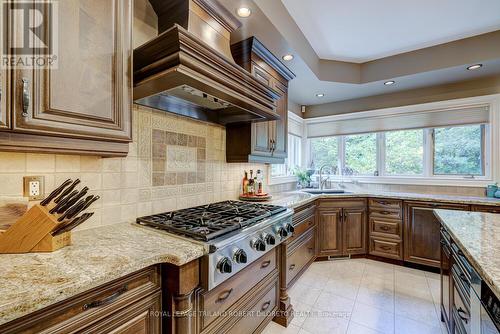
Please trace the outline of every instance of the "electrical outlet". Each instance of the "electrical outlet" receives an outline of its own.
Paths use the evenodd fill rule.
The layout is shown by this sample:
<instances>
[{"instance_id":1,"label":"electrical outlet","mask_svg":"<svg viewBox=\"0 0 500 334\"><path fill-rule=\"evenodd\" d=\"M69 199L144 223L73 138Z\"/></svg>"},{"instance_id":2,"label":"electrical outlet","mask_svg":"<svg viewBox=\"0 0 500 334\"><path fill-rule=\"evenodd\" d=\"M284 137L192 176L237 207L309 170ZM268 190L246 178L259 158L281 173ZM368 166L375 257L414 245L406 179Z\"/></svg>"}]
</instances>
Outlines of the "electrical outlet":
<instances>
[{"instance_id":1,"label":"electrical outlet","mask_svg":"<svg viewBox=\"0 0 500 334\"><path fill-rule=\"evenodd\" d=\"M44 177L42 176L27 176L23 178L24 182L24 197L28 197L29 201L33 201L42 200L44 197Z\"/></svg>"}]
</instances>

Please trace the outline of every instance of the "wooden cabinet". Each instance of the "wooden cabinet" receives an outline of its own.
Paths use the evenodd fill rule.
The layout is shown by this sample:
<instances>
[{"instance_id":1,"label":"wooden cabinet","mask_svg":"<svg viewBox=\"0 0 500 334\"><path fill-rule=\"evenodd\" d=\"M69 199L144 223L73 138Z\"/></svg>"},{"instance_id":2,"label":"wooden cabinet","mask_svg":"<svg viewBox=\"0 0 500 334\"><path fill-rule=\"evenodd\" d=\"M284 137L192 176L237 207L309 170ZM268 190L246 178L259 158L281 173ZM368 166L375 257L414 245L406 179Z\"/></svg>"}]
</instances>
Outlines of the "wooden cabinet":
<instances>
[{"instance_id":1,"label":"wooden cabinet","mask_svg":"<svg viewBox=\"0 0 500 334\"><path fill-rule=\"evenodd\" d=\"M159 266L153 266L119 279L33 313L8 323L0 326L0 332L4 334L13 333L20 334L43 333L60 334L67 333L132 333L157 334L161 333L161 312L162 308L161 297L161 279Z\"/></svg>"},{"instance_id":2,"label":"wooden cabinet","mask_svg":"<svg viewBox=\"0 0 500 334\"><path fill-rule=\"evenodd\" d=\"M116 155L126 155L131 137L131 66L132 0L126 0L83 2L75 0L61 1L58 6L58 25L65 29L59 29L57 66L48 70L28 69L15 69L10 72L11 80L8 84L12 89L12 102L0 111L0 124L5 124L9 113L11 116L11 131L0 133L0 150L9 150L93 154L109 156ZM50 11L44 7L37 7L42 8L46 21ZM12 34L12 40L23 38L22 34ZM12 26L16 27L21 24L12 18ZM52 44L57 41L50 41L51 36L46 40ZM34 51L31 56L36 57L38 51Z\"/></svg>"},{"instance_id":3,"label":"wooden cabinet","mask_svg":"<svg viewBox=\"0 0 500 334\"><path fill-rule=\"evenodd\" d=\"M243 41L233 44L231 48L234 59L241 66L251 73L259 80L277 92L281 96L276 102L276 111L280 120L240 124L231 124L226 127L226 146L227 162L251 162L274 163L283 163L287 155L288 123L288 81L294 78L294 74L285 66L266 48L254 36Z\"/></svg>"},{"instance_id":4,"label":"wooden cabinet","mask_svg":"<svg viewBox=\"0 0 500 334\"><path fill-rule=\"evenodd\" d=\"M492 213L500 213L500 206L494 206L476 205L472 205L471 207L471 211L479 212Z\"/></svg>"},{"instance_id":5,"label":"wooden cabinet","mask_svg":"<svg viewBox=\"0 0 500 334\"><path fill-rule=\"evenodd\" d=\"M402 220L403 202L400 200L374 198L369 200L369 254L372 255L398 260L403 260L402 228L403 224Z\"/></svg>"},{"instance_id":6,"label":"wooden cabinet","mask_svg":"<svg viewBox=\"0 0 500 334\"><path fill-rule=\"evenodd\" d=\"M436 267L440 267L440 224L433 212L434 209L462 210L469 211L469 206L460 204L420 202L413 202L405 202L404 239L404 260L410 262Z\"/></svg>"},{"instance_id":7,"label":"wooden cabinet","mask_svg":"<svg viewBox=\"0 0 500 334\"><path fill-rule=\"evenodd\" d=\"M366 200L329 200L324 199L319 201L318 218L318 256L343 256L366 253L367 233L367 217Z\"/></svg>"},{"instance_id":8,"label":"wooden cabinet","mask_svg":"<svg viewBox=\"0 0 500 334\"><path fill-rule=\"evenodd\" d=\"M260 332L271 320L276 313L279 300L279 259L280 253L278 248L274 248L239 273L207 293L199 288L196 292L195 317L197 331L192 327L192 332L205 334L212 333L249 333ZM184 333L181 328L176 331Z\"/></svg>"}]
</instances>

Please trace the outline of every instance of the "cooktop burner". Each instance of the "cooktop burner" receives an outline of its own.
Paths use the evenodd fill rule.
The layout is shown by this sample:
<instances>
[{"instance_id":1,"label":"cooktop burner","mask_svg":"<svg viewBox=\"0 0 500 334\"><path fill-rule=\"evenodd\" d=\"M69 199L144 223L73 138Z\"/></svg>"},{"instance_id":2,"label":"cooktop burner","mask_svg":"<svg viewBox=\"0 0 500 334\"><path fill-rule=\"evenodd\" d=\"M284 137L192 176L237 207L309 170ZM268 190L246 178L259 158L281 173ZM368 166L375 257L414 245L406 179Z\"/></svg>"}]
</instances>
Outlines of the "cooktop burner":
<instances>
[{"instance_id":1,"label":"cooktop burner","mask_svg":"<svg viewBox=\"0 0 500 334\"><path fill-rule=\"evenodd\" d=\"M285 207L263 204L240 202L242 201L226 201L159 214L137 218L136 223L153 227L173 233L179 234L203 241L209 241L232 231L252 225L261 221L266 218L286 210Z\"/></svg>"}]
</instances>

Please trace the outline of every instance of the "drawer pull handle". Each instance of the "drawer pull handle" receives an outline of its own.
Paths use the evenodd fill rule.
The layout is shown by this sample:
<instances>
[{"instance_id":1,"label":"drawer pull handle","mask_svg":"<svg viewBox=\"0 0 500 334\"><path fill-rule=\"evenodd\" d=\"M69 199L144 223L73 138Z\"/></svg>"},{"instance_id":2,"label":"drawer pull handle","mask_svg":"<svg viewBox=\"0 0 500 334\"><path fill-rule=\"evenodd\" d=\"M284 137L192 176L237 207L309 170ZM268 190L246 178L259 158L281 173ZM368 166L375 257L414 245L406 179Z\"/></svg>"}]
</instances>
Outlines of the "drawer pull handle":
<instances>
[{"instance_id":1,"label":"drawer pull handle","mask_svg":"<svg viewBox=\"0 0 500 334\"><path fill-rule=\"evenodd\" d=\"M391 213L388 211L380 211L380 214L384 215L388 215Z\"/></svg>"},{"instance_id":2,"label":"drawer pull handle","mask_svg":"<svg viewBox=\"0 0 500 334\"><path fill-rule=\"evenodd\" d=\"M389 227L387 226L381 226L380 228L385 231L388 231L389 229Z\"/></svg>"},{"instance_id":3,"label":"drawer pull handle","mask_svg":"<svg viewBox=\"0 0 500 334\"><path fill-rule=\"evenodd\" d=\"M271 303L271 301L267 301L262 305L261 310L261 311L265 311L270 307Z\"/></svg>"},{"instance_id":4,"label":"drawer pull handle","mask_svg":"<svg viewBox=\"0 0 500 334\"><path fill-rule=\"evenodd\" d=\"M386 205L389 203L385 201L377 201L377 203L379 203L381 205Z\"/></svg>"},{"instance_id":5,"label":"drawer pull handle","mask_svg":"<svg viewBox=\"0 0 500 334\"><path fill-rule=\"evenodd\" d=\"M269 266L271 263L271 261L269 260L265 261L264 261L261 266L261 268L265 268Z\"/></svg>"},{"instance_id":6,"label":"drawer pull handle","mask_svg":"<svg viewBox=\"0 0 500 334\"><path fill-rule=\"evenodd\" d=\"M296 266L295 264L291 264L289 267L289 270L293 270Z\"/></svg>"},{"instance_id":7,"label":"drawer pull handle","mask_svg":"<svg viewBox=\"0 0 500 334\"><path fill-rule=\"evenodd\" d=\"M22 116L24 117L28 117L28 111L31 100L31 97L29 89L29 80L26 78L22 78L22 84L23 88L22 95L22 109L23 107Z\"/></svg>"},{"instance_id":8,"label":"drawer pull handle","mask_svg":"<svg viewBox=\"0 0 500 334\"><path fill-rule=\"evenodd\" d=\"M460 306L459 309L457 311L459 318L465 322L465 324L468 324L469 319L468 314L468 313L461 308Z\"/></svg>"},{"instance_id":9,"label":"drawer pull handle","mask_svg":"<svg viewBox=\"0 0 500 334\"><path fill-rule=\"evenodd\" d=\"M382 246L380 247L383 251L384 250L388 251L392 249L391 247L387 246Z\"/></svg>"},{"instance_id":10,"label":"drawer pull handle","mask_svg":"<svg viewBox=\"0 0 500 334\"><path fill-rule=\"evenodd\" d=\"M220 294L216 301L217 302L222 302L226 300L231 294L233 292L233 288L232 288L228 290L227 290Z\"/></svg>"},{"instance_id":11,"label":"drawer pull handle","mask_svg":"<svg viewBox=\"0 0 500 334\"><path fill-rule=\"evenodd\" d=\"M111 303L117 299L120 296L127 291L127 286L123 286L122 288L111 295L103 299L91 302L83 305L83 310L87 310L89 309L107 305Z\"/></svg>"}]
</instances>

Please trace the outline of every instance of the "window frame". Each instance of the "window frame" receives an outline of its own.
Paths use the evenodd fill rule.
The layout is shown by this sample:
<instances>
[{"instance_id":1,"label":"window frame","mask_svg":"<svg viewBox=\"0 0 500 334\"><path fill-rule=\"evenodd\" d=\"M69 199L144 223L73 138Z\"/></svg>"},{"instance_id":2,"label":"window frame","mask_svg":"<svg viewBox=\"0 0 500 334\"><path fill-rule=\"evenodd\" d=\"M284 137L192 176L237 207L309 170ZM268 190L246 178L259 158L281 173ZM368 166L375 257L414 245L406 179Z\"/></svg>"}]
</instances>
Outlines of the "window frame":
<instances>
[{"instance_id":1,"label":"window frame","mask_svg":"<svg viewBox=\"0 0 500 334\"><path fill-rule=\"evenodd\" d=\"M488 184L493 178L493 173L492 162L494 158L492 148L493 143L492 122L488 123L474 124L467 124L469 125L482 125L482 155L483 175L446 175L434 174L434 130L443 127L422 128L423 134L423 174L417 175L400 175L388 174L386 171L386 138L385 134L390 131L377 132L377 164L378 176L370 175L356 175L352 176L344 175L330 175L331 180L341 182L356 182L397 184L457 185L482 186ZM342 172L345 167L345 138L349 135L331 136L337 137L338 143L339 167ZM307 140L308 149L307 156L307 165L311 165L312 137ZM466 125L455 125L449 127L459 127L468 126ZM403 129L397 131L412 130L410 129ZM315 166L317 169L321 166Z\"/></svg>"}]
</instances>

